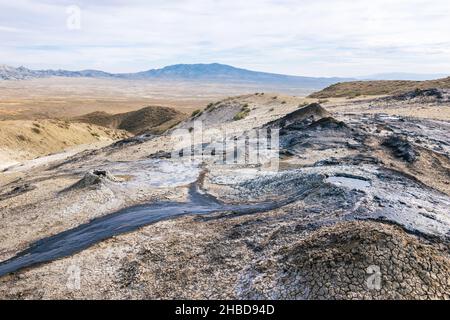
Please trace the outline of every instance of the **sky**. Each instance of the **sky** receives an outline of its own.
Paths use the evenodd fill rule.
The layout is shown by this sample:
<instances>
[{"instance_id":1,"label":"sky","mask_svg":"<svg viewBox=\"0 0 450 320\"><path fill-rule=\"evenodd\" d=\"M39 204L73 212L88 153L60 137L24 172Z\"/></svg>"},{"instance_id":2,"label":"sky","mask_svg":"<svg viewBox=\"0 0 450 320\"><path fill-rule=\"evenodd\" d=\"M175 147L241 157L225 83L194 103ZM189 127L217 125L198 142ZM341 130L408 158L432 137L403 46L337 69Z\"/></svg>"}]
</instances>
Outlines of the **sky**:
<instances>
[{"instance_id":1,"label":"sky","mask_svg":"<svg viewBox=\"0 0 450 320\"><path fill-rule=\"evenodd\" d=\"M304 76L336 76L353 77L388 72L433 73L450 74L450 0L197 0L41 0L0 0L0 63L17 67L22 65L34 69L98 69L110 72L136 72L181 63L222 63L253 70Z\"/></svg>"}]
</instances>

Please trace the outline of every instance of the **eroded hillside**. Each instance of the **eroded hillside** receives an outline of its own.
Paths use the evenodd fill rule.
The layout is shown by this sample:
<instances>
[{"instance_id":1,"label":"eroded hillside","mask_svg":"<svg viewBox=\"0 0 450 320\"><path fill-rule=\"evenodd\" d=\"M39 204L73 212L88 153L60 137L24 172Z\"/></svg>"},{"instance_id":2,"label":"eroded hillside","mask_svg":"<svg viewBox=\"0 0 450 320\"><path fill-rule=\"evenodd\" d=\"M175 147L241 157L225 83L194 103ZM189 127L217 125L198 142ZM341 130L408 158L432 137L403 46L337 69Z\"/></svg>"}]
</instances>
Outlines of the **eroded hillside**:
<instances>
[{"instance_id":1,"label":"eroded hillside","mask_svg":"<svg viewBox=\"0 0 450 320\"><path fill-rule=\"evenodd\" d=\"M127 139L101 149L80 153L68 158L47 163L20 174L13 170L3 173L0 198L2 228L0 249L0 298L107 298L332 299L449 299L450 285L449 237L450 233L450 125L448 121L365 111L377 101L355 101L334 105L332 101L322 105L315 100L260 93L226 99L210 105L176 127L196 136L196 122L201 120L206 131L200 133L204 140L194 146L175 144L172 135L176 129L161 135L142 135ZM268 167L266 162L221 164L221 154L228 154L228 149L211 148L212 141L222 129L232 132L229 142L247 136L250 145L255 140L251 129L267 130L272 138L279 128L278 167ZM420 102L423 107L439 107L442 114L448 114L450 105L447 100L434 97ZM416 97L407 95L404 99L390 98L396 109L411 106ZM74 269L79 276L75 286L72 282ZM184 154L198 148L209 152Z\"/></svg>"},{"instance_id":2,"label":"eroded hillside","mask_svg":"<svg viewBox=\"0 0 450 320\"><path fill-rule=\"evenodd\" d=\"M134 134L141 134L145 132L160 134L173 127L186 118L186 115L171 108L156 106L150 106L138 110L125 113L115 114L111 114L104 112L96 112L87 114L73 119L73 121L93 124L113 129L118 129L127 131Z\"/></svg>"},{"instance_id":3,"label":"eroded hillside","mask_svg":"<svg viewBox=\"0 0 450 320\"><path fill-rule=\"evenodd\" d=\"M120 130L108 129L100 126L56 120L37 120L33 121L17 120L18 121L11 120L9 121L0 121L0 168L4 168L16 163L60 152L75 146L86 145L95 143L99 143L105 145L117 140L123 139L131 135L127 132Z\"/></svg>"}]
</instances>

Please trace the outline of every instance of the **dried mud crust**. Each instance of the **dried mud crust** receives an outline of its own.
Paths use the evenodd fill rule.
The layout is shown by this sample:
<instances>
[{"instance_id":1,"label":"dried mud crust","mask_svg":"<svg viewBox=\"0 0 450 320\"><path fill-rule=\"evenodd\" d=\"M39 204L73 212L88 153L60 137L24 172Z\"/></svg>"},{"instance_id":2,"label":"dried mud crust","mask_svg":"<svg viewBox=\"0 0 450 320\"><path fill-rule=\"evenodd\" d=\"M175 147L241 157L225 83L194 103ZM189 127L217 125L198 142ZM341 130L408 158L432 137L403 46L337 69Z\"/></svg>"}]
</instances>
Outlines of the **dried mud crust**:
<instances>
[{"instance_id":1,"label":"dried mud crust","mask_svg":"<svg viewBox=\"0 0 450 320\"><path fill-rule=\"evenodd\" d=\"M179 298L200 299L442 299L449 299L450 258L447 244L434 244L415 235L408 234L399 227L372 221L364 222L345 222L317 229L312 225L308 225L307 229L292 216L289 222L280 223L285 213L271 213L258 216L212 221L197 221L191 217L165 222L144 228L142 232L124 235L95 246L92 250L82 252L72 257L0 279L0 295L5 299L32 298L175 299ZM71 266L79 266L81 273L81 285L79 290L67 289L68 271ZM379 267L380 287L369 288L367 284L373 273L368 273L368 267Z\"/></svg>"},{"instance_id":2,"label":"dried mud crust","mask_svg":"<svg viewBox=\"0 0 450 320\"><path fill-rule=\"evenodd\" d=\"M448 253L449 245L433 246L414 236L408 234L398 227L374 222L352 222L339 224L321 229L298 241L281 249L277 254L278 258L275 263L262 261L255 270L249 269L249 271L255 273L244 294L245 298L310 299L450 299L450 259ZM370 277L377 271L380 281L379 286L368 287L372 283Z\"/></svg>"}]
</instances>

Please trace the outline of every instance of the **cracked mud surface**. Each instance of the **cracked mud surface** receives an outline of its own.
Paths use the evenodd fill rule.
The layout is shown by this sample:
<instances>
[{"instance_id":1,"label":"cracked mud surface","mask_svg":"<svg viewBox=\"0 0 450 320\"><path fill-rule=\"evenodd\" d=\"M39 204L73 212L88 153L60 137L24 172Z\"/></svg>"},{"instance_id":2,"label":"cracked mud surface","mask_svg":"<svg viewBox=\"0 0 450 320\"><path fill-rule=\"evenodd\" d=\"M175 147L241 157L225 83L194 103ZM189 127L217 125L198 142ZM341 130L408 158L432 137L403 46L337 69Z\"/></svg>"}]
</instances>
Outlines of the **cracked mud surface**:
<instances>
[{"instance_id":1,"label":"cracked mud surface","mask_svg":"<svg viewBox=\"0 0 450 320\"><path fill-rule=\"evenodd\" d=\"M229 167L218 165L211 159L189 162L157 156L171 151L173 146L169 136L144 136L24 172L9 172L0 181L5 192L0 192L1 232L0 260L4 261L23 251L34 242L134 205L167 201L185 202L188 198L188 186L198 179L201 171L206 170L201 180L203 191L230 205L243 205L270 201L284 204L268 211L243 214L230 209L201 216L186 216L149 225L129 233L115 236L71 256L0 277L0 297L5 299L26 298L146 298L169 299L175 298L300 299L449 299L450 289L450 211L450 124L444 121L365 112L367 104L387 103L386 101L360 102L363 113L328 112L318 105L309 105L306 110L298 111L299 100L288 99L273 116L274 97L245 96L227 100L214 111L222 116L220 126L239 132L256 127L280 127L280 169L274 172L243 165ZM448 108L447 99L425 94L420 96L393 97L389 102L399 108L419 103ZM251 111L247 118L234 122L231 117L241 104L248 104ZM80 272L80 288L69 286L73 267ZM92 179L89 173L100 168L108 178ZM179 126L188 128L192 125L187 121ZM220 125L210 119L209 126ZM351 102L351 111L358 102ZM204 112L201 117L207 119L208 113Z\"/></svg>"}]
</instances>

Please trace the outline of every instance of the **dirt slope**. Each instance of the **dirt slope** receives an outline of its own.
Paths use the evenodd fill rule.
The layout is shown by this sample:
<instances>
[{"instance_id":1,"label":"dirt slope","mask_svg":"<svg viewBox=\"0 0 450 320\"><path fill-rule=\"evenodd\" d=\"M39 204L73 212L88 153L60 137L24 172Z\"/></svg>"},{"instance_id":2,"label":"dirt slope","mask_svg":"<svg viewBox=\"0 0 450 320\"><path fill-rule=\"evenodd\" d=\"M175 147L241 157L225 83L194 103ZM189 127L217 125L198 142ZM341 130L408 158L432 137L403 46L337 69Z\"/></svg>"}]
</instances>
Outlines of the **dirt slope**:
<instances>
[{"instance_id":1,"label":"dirt slope","mask_svg":"<svg viewBox=\"0 0 450 320\"><path fill-rule=\"evenodd\" d=\"M118 129L125 130L132 133L137 134L144 132L161 133L175 125L186 117L186 115L171 108L156 106L150 106L139 110L117 114L111 114L104 112L96 112L87 114L73 119L73 121L80 122L89 123L113 129Z\"/></svg>"},{"instance_id":2,"label":"dirt slope","mask_svg":"<svg viewBox=\"0 0 450 320\"><path fill-rule=\"evenodd\" d=\"M12 121L0 121L0 164L4 164L8 162L13 162L30 159L61 151L69 147L77 145L92 143L100 141L111 141L127 137L129 134L124 131L104 128L99 126L80 123L71 123L63 121L51 120L27 121L18 120Z\"/></svg>"},{"instance_id":3,"label":"dirt slope","mask_svg":"<svg viewBox=\"0 0 450 320\"><path fill-rule=\"evenodd\" d=\"M231 130L239 129L246 123L252 126L262 125L273 120L279 119L283 115L290 113L315 101L314 99L307 99L303 97L296 97L277 94L279 93L255 93L251 94L231 97L218 101L210 103L203 109L199 109L193 113L191 117L176 127L185 129L193 127L195 122L201 121L204 126L210 128L217 126L225 126Z\"/></svg>"},{"instance_id":4,"label":"dirt slope","mask_svg":"<svg viewBox=\"0 0 450 320\"><path fill-rule=\"evenodd\" d=\"M318 92L314 93L309 96L311 98L320 98L318 99L337 97L355 97L365 95L378 95L399 94L418 89L422 89L441 88L446 89L450 88L450 77L441 79L425 81L359 81L338 83L328 87Z\"/></svg>"}]
</instances>

